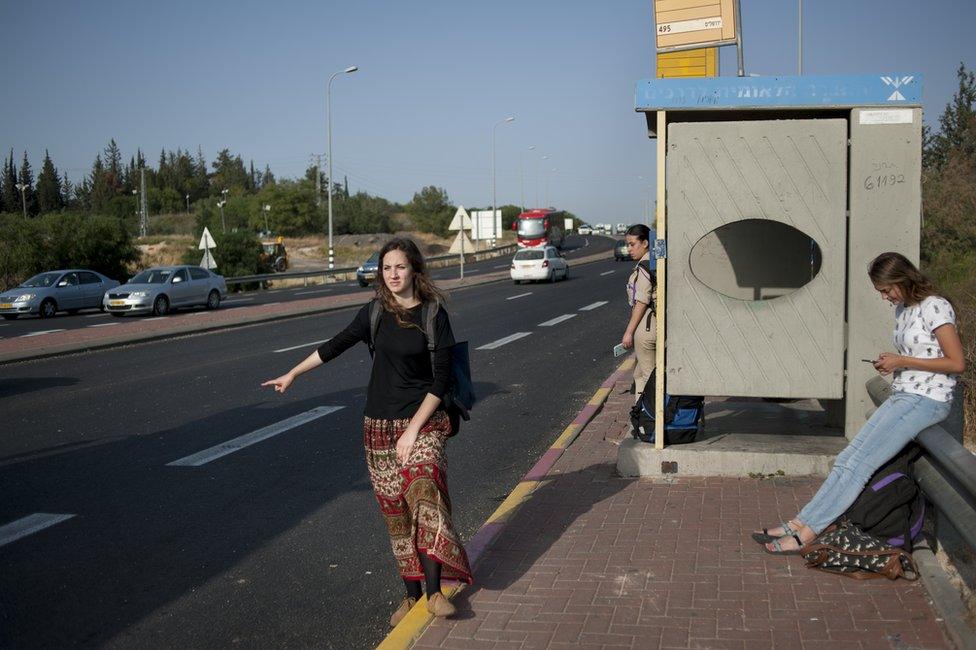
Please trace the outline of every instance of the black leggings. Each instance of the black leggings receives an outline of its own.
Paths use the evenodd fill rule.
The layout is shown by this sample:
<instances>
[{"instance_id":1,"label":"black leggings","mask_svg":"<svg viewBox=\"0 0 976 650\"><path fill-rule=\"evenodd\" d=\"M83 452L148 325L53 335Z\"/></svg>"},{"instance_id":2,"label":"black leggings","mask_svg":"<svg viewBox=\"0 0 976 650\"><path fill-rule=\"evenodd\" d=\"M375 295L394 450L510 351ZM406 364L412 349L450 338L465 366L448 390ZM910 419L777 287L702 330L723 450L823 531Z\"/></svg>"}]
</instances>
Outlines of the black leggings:
<instances>
[{"instance_id":1,"label":"black leggings","mask_svg":"<svg viewBox=\"0 0 976 650\"><path fill-rule=\"evenodd\" d=\"M440 592L441 564L429 556L425 553L418 551L418 555L425 575L426 591L428 599L435 593ZM403 581L409 598L419 599L423 595L421 587L421 581L417 580L411 580L404 578Z\"/></svg>"}]
</instances>

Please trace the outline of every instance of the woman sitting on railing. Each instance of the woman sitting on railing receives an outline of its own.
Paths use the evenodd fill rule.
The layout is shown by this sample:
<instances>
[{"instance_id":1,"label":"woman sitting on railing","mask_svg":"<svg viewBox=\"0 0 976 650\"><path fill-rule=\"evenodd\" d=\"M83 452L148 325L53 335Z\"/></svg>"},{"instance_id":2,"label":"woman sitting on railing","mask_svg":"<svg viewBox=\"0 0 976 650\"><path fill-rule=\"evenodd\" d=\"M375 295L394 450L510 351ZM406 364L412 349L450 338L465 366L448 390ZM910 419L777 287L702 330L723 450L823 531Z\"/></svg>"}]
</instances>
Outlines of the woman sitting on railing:
<instances>
[{"instance_id":1,"label":"woman sitting on railing","mask_svg":"<svg viewBox=\"0 0 976 650\"><path fill-rule=\"evenodd\" d=\"M880 255L870 263L868 274L875 288L884 299L895 305L894 345L898 353L882 352L872 365L883 375L894 374L890 397L878 408L836 460L829 475L811 501L792 519L776 527L754 532L753 538L764 545L766 552L774 554L797 554L802 547L811 542L853 503L872 474L926 428L942 421L948 415L957 375L964 371L963 349L956 327L953 306L909 260L899 253L888 252Z\"/></svg>"}]
</instances>

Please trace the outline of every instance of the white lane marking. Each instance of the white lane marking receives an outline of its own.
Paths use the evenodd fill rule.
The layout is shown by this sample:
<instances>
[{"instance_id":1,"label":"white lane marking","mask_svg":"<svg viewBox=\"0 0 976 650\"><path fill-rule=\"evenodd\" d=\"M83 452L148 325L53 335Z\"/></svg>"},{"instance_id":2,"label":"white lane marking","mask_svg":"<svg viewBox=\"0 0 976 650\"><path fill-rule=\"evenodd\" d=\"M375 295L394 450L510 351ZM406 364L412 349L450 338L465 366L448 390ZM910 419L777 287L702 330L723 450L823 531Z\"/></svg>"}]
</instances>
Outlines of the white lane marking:
<instances>
[{"instance_id":1,"label":"white lane marking","mask_svg":"<svg viewBox=\"0 0 976 650\"><path fill-rule=\"evenodd\" d=\"M74 514L63 514L35 513L0 527L0 547L71 518L75 516Z\"/></svg>"},{"instance_id":2,"label":"white lane marking","mask_svg":"<svg viewBox=\"0 0 976 650\"><path fill-rule=\"evenodd\" d=\"M275 302L264 303L261 305L266 306L275 305L280 304L280 300Z\"/></svg>"},{"instance_id":3,"label":"white lane marking","mask_svg":"<svg viewBox=\"0 0 976 650\"><path fill-rule=\"evenodd\" d=\"M267 426L212 447L169 463L166 466L188 466L195 467L200 466L292 429L344 408L344 406L321 406Z\"/></svg>"},{"instance_id":4,"label":"white lane marking","mask_svg":"<svg viewBox=\"0 0 976 650\"><path fill-rule=\"evenodd\" d=\"M615 273L615 270L609 270L611 271L607 271L600 274L602 276L604 276Z\"/></svg>"},{"instance_id":5,"label":"white lane marking","mask_svg":"<svg viewBox=\"0 0 976 650\"><path fill-rule=\"evenodd\" d=\"M165 316L160 316L158 317L149 318L143 319L142 323L143 322L147 322L159 320L166 318Z\"/></svg>"},{"instance_id":6,"label":"white lane marking","mask_svg":"<svg viewBox=\"0 0 976 650\"><path fill-rule=\"evenodd\" d=\"M608 304L608 301L599 301L580 308L579 311L588 311L593 310L602 306Z\"/></svg>"},{"instance_id":7,"label":"white lane marking","mask_svg":"<svg viewBox=\"0 0 976 650\"><path fill-rule=\"evenodd\" d=\"M94 324L86 327L89 328L95 328L102 327L119 325L121 323L115 322L111 322L107 323L104 323Z\"/></svg>"},{"instance_id":8,"label":"white lane marking","mask_svg":"<svg viewBox=\"0 0 976 650\"><path fill-rule=\"evenodd\" d=\"M545 322L539 324L540 327L550 327L575 317L578 315L574 313L575 314L565 314Z\"/></svg>"},{"instance_id":9,"label":"white lane marking","mask_svg":"<svg viewBox=\"0 0 976 650\"><path fill-rule=\"evenodd\" d=\"M476 348L478 350L493 350L506 344L512 342L530 335L532 332L519 332Z\"/></svg>"},{"instance_id":10,"label":"white lane marking","mask_svg":"<svg viewBox=\"0 0 976 650\"><path fill-rule=\"evenodd\" d=\"M297 292L293 294L297 296L302 295L313 294L326 292L331 291L331 288L322 289L307 291Z\"/></svg>"},{"instance_id":11,"label":"white lane marking","mask_svg":"<svg viewBox=\"0 0 976 650\"><path fill-rule=\"evenodd\" d=\"M65 329L53 329L49 330L44 330L21 335L22 338L29 337L37 336L46 334L58 332L65 331Z\"/></svg>"},{"instance_id":12,"label":"white lane marking","mask_svg":"<svg viewBox=\"0 0 976 650\"><path fill-rule=\"evenodd\" d=\"M106 317L110 316L110 314L108 313L96 313L94 314L90 314L83 316L87 318Z\"/></svg>"},{"instance_id":13,"label":"white lane marking","mask_svg":"<svg viewBox=\"0 0 976 650\"><path fill-rule=\"evenodd\" d=\"M311 346L316 346L321 344L331 339L323 339L325 340L316 341L276 350L272 351L275 353L280 353Z\"/></svg>"},{"instance_id":14,"label":"white lane marking","mask_svg":"<svg viewBox=\"0 0 976 650\"><path fill-rule=\"evenodd\" d=\"M526 292L528 293L517 294L517 295L506 298L506 300L512 300L527 296L532 295L532 292Z\"/></svg>"},{"instance_id":15,"label":"white lane marking","mask_svg":"<svg viewBox=\"0 0 976 650\"><path fill-rule=\"evenodd\" d=\"M245 297L247 298L242 298L227 300L222 301L222 304L232 304L241 302L250 301L256 299L253 297Z\"/></svg>"},{"instance_id":16,"label":"white lane marking","mask_svg":"<svg viewBox=\"0 0 976 650\"><path fill-rule=\"evenodd\" d=\"M510 265L508 264L504 264L506 265L502 265L494 266L493 269L511 268L510 267Z\"/></svg>"},{"instance_id":17,"label":"white lane marking","mask_svg":"<svg viewBox=\"0 0 976 650\"><path fill-rule=\"evenodd\" d=\"M1 327L9 326L11 324L9 323L3 323L5 324L0 324L0 328Z\"/></svg>"}]
</instances>

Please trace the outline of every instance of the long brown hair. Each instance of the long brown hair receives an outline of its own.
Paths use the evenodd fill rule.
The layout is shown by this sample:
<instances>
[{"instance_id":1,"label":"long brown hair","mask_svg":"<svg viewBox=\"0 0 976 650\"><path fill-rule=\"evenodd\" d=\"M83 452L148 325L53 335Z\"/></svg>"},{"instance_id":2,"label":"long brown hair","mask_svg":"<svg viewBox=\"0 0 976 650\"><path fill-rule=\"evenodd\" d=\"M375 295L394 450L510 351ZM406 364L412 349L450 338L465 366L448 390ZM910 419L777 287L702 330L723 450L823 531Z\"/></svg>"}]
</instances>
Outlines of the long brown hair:
<instances>
[{"instance_id":1,"label":"long brown hair","mask_svg":"<svg viewBox=\"0 0 976 650\"><path fill-rule=\"evenodd\" d=\"M903 297L905 305L916 305L929 296L942 296L935 285L909 260L902 254L895 252L886 252L879 255L870 263L868 273L871 280L877 285L893 285L899 288Z\"/></svg>"},{"instance_id":2,"label":"long brown hair","mask_svg":"<svg viewBox=\"0 0 976 650\"><path fill-rule=\"evenodd\" d=\"M413 283L415 296L422 302L431 302L442 303L446 302L444 295L435 285L427 273L426 266L423 256L416 244L410 238L393 238L382 247L379 254L376 294L385 311L393 313L399 326L404 327L413 326L408 320L409 311L399 304L383 279L383 261L386 254L394 250L398 250L404 253L413 272Z\"/></svg>"}]
</instances>

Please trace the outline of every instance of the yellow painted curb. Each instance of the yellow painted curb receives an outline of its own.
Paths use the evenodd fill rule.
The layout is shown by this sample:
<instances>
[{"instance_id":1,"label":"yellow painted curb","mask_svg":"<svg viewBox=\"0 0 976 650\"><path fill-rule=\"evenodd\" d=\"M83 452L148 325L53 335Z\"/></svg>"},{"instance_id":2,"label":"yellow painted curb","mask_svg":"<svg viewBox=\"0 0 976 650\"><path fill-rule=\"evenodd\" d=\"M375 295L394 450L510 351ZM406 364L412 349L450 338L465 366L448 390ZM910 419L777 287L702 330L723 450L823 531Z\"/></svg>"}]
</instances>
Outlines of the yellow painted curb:
<instances>
[{"instance_id":1,"label":"yellow painted curb","mask_svg":"<svg viewBox=\"0 0 976 650\"><path fill-rule=\"evenodd\" d=\"M434 617L426 610L426 596L423 596L409 612L378 646L376 650L408 650L423 632ZM520 481L508 496L491 515L483 525L491 523L502 523L508 520L521 504L528 500L535 490L546 485L548 480L539 481ZM569 425L549 449L564 449L586 425L574 424ZM598 406L605 400L612 389L600 387L586 406ZM632 368L635 363L634 357L629 357L614 372L624 372ZM451 599L467 585L458 584L445 595Z\"/></svg>"}]
</instances>

